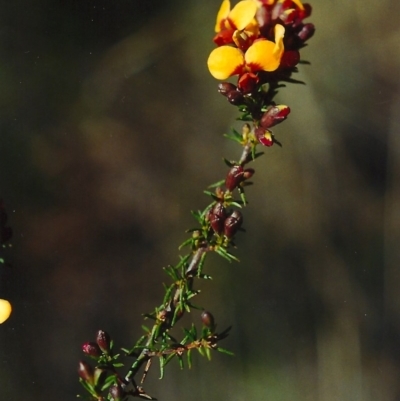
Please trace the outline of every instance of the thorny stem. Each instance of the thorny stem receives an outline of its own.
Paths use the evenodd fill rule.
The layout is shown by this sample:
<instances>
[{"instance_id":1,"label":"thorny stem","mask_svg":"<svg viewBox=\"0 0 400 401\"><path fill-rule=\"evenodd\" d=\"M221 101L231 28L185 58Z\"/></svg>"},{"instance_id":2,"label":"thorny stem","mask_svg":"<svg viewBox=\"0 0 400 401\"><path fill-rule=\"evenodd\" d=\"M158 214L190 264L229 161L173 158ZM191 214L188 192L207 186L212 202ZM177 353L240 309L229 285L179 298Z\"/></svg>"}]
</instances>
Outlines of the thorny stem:
<instances>
[{"instance_id":1,"label":"thorny stem","mask_svg":"<svg viewBox=\"0 0 400 401\"><path fill-rule=\"evenodd\" d=\"M149 348L156 342L155 333L157 333L160 323L156 322L150 332L149 338L147 340L145 346L130 368L124 379L122 386L124 388L129 385L131 380L135 388L137 388L133 379L144 364L154 357L157 356L170 354L172 350L167 350L163 352L151 352ZM203 246L194 251L185 273L185 278L187 279L189 288L192 288L193 278L197 273L204 254L213 250L211 247ZM248 143L244 145L243 150L238 163L242 166L246 165L249 161L249 157L252 150L252 145ZM166 332L172 328L181 318L183 314L173 322L171 321L164 325L161 332L158 332L157 337L160 337ZM173 296L174 303L176 303L179 298L182 291L181 287L177 287ZM185 350L195 348L197 344L185 345Z\"/></svg>"}]
</instances>

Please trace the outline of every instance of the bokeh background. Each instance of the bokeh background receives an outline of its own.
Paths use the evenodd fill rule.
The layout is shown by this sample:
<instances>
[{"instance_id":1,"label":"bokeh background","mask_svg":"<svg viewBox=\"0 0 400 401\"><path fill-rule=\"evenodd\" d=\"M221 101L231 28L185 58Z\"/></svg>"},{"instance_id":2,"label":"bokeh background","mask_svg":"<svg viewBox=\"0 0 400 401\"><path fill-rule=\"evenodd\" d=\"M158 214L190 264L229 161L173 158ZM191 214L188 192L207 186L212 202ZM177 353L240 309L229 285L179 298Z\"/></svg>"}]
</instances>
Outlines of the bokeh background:
<instances>
[{"instance_id":1,"label":"bokeh background","mask_svg":"<svg viewBox=\"0 0 400 401\"><path fill-rule=\"evenodd\" d=\"M109 331L119 346L131 346L141 333L142 315L160 303L163 292L161 283L167 280L161 267L177 261L177 246L186 238L183 232L193 224L189 210L203 208L208 200L201 192L207 185L222 178L226 171L220 157L234 158L239 150L221 136L235 123L236 112L216 90L216 84L204 65L211 49L214 23L220 0L117 0L54 1L46 0L0 0L0 196L4 199L14 232L13 247L6 252L13 269L1 269L1 296L12 301L14 310L10 320L0 327L0 398L6 400L72 400L81 391L76 372L82 342L93 340L97 328ZM213 312L221 329L233 324L232 334L222 345L236 353L234 357L214 353L212 363L197 357L192 370L181 371L173 363L161 382L155 369L150 373L146 390L163 401L173 400L368 401L400 401L400 138L399 134L400 2L393 0L370 1L314 0L313 21L318 31L302 55L312 66L300 66L298 77L308 84L283 88L278 99L293 108L289 119L274 130L284 148L272 147L256 163L255 186L249 189L250 207L245 210L245 233L237 236L239 264L230 264L214 256L205 267L215 280L203 284L198 302Z\"/></svg>"}]
</instances>

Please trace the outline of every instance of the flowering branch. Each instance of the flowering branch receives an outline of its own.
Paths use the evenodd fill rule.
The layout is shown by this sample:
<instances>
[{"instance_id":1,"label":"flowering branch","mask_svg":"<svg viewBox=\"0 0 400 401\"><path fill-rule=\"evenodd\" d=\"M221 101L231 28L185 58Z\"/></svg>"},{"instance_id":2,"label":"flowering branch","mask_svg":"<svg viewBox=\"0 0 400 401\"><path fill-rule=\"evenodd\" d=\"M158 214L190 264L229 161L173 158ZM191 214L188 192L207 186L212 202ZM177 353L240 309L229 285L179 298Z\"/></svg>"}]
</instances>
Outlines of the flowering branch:
<instances>
[{"instance_id":1,"label":"flowering branch","mask_svg":"<svg viewBox=\"0 0 400 401\"><path fill-rule=\"evenodd\" d=\"M153 321L151 328L142 325L144 333L131 349L122 349L124 356L134 359L124 374L119 371L123 365L119 354L114 354L113 342L108 334L101 330L97 334L95 342L88 342L83 345L83 352L97 362L95 368L82 360L79 365L80 381L92 400L126 400L132 396L150 399L155 399L144 391L143 384L154 359L158 359L161 378L167 364L175 357L183 369L185 358L190 368L193 349L210 359L212 350L231 354L219 346L220 341L227 337L230 327L222 331L218 331L212 314L192 302L199 293L195 288L196 279L212 279L202 271L208 254L214 252L230 262L238 260L231 250L235 247L234 238L237 232L242 229L243 219L241 209L247 205L245 190L256 170L246 166L264 153L256 151L259 144L268 147L280 143L269 129L285 120L291 111L287 105L277 105L273 100L279 89L287 83L300 83L291 77L300 62L300 50L314 33L314 25L302 21L311 14L311 6L298 0L241 0L231 9L229 0L224 0L217 16L214 41L217 46L211 53L207 62L210 73L217 79L222 80L238 75L237 83L223 82L218 85L218 90L232 104L238 107L240 114L239 120L244 122L241 133L233 130L225 136L241 145L241 154L238 160L224 160L229 169L224 179L210 186L205 192L212 200L203 210L192 212L198 225L188 231L191 235L178 249L189 248L176 265L170 265L164 268L171 280L171 284L165 286L165 293L162 304L144 317ZM178 340L170 332L186 313L194 309L201 310L202 327L200 333L194 324L189 328L183 328L183 337ZM140 382L135 377L142 371Z\"/></svg>"}]
</instances>

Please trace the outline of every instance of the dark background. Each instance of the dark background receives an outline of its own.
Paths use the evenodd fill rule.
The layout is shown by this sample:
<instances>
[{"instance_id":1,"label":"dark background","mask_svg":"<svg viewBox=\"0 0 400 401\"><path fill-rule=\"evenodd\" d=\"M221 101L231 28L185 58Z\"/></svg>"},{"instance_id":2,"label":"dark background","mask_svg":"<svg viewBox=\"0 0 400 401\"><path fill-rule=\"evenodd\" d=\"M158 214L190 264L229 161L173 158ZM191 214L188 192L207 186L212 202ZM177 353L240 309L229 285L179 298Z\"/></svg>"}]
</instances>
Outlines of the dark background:
<instances>
[{"instance_id":1,"label":"dark background","mask_svg":"<svg viewBox=\"0 0 400 401\"><path fill-rule=\"evenodd\" d=\"M219 1L105 1L1 0L0 27L0 196L4 198L14 232L13 245L6 255L13 269L1 269L1 297L12 300L13 316L0 327L0 378L1 400L72 400L81 391L76 372L82 342L92 340L99 327L110 332L119 346L131 346L141 333L142 315L161 302L163 281L167 281L161 267L177 261L177 246L186 238L183 232L193 224L189 210L203 208L208 200L201 191L226 173L221 157L235 158L240 150L221 136L235 123L236 111L216 91L217 82L209 75L206 66ZM215 280L203 284L198 303L213 311L220 329L233 324L232 334L222 345L236 353L234 357L214 353L212 363L196 356L193 369L181 372L173 363L161 382L155 369L149 376L146 391L163 401L189 398L193 400L350 401L400 401L400 278L399 247L400 225L399 52L400 34L398 22L400 4L396 1L314 1L313 21L318 31L302 55L312 66L300 66L299 78L308 84L283 88L278 99L293 109L289 119L274 131L284 148L274 147L255 163L255 186L248 190L250 205L244 212L246 233L237 235L239 265L212 256L205 269Z\"/></svg>"}]
</instances>

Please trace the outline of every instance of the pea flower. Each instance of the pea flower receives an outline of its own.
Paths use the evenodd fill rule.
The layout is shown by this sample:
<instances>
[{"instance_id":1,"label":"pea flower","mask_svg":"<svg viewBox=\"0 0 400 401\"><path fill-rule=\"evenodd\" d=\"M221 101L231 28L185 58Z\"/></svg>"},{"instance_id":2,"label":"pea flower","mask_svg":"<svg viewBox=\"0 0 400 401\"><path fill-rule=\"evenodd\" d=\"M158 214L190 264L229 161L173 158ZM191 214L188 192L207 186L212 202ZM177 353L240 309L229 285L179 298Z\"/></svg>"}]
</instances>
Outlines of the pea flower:
<instances>
[{"instance_id":1,"label":"pea flower","mask_svg":"<svg viewBox=\"0 0 400 401\"><path fill-rule=\"evenodd\" d=\"M251 44L250 42L259 36L259 31L257 22L255 18L258 6L255 0L243 0L237 3L231 11L230 0L223 0L223 1L217 16L215 28L216 35L213 40L219 46L234 43L240 48L247 45L246 49Z\"/></svg>"},{"instance_id":2,"label":"pea flower","mask_svg":"<svg viewBox=\"0 0 400 401\"><path fill-rule=\"evenodd\" d=\"M207 62L209 70L212 76L217 79L222 80L226 79L234 75L241 75L246 72L269 71L267 72L275 71L279 66L284 50L283 38L285 33L285 29L282 25L278 24L274 26L275 43L266 39L258 39L249 47L245 53L238 48L225 45L217 48L212 51Z\"/></svg>"}]
</instances>

